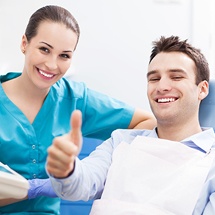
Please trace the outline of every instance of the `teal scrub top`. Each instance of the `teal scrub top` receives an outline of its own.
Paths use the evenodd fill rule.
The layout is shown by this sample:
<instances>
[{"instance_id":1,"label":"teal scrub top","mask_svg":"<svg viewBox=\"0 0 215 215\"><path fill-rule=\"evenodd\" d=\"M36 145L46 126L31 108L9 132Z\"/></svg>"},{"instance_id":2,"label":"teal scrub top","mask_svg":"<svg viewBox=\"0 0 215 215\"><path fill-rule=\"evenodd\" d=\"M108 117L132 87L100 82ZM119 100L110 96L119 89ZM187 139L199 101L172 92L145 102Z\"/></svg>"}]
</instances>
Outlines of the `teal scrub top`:
<instances>
[{"instance_id":1,"label":"teal scrub top","mask_svg":"<svg viewBox=\"0 0 215 215\"><path fill-rule=\"evenodd\" d=\"M110 135L112 131L118 128L127 128L132 118L134 112L134 108L124 103L92 90L88 89L85 84L76 82L62 78L50 88L50 91L45 100L32 125L17 106L12 103L3 90L1 83L17 77L22 73L9 73L0 77L0 162L6 164L27 179L40 178L48 178L45 169L45 165L47 154L47 149L52 143L53 138L64 134L70 131L70 118L73 110L78 109L82 112L83 121L82 128L83 136L100 139L107 139ZM26 200L6 206L0 208L0 214L44 215L59 214L60 206L60 198L39 197L31 200Z\"/></svg>"}]
</instances>

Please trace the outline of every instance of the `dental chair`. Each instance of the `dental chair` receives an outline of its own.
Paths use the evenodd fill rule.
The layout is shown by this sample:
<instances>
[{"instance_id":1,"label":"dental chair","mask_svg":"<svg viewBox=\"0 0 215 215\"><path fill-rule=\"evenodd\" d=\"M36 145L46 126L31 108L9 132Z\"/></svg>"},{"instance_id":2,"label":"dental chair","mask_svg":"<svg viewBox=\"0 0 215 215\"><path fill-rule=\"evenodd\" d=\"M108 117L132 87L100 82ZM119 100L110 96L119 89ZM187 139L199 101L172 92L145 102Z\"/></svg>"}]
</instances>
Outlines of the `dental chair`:
<instances>
[{"instance_id":1,"label":"dental chair","mask_svg":"<svg viewBox=\"0 0 215 215\"><path fill-rule=\"evenodd\" d=\"M210 81L209 90L209 95L201 102L199 115L200 125L203 127L213 127L213 128L215 132L215 79ZM61 209L60 214L63 215L89 215L93 201L84 202L84 201L73 202L62 200L61 203ZM84 138L84 142L82 150L79 157L81 159L89 155L89 153L95 149L97 145L101 144L102 141L88 138Z\"/></svg>"},{"instance_id":2,"label":"dental chair","mask_svg":"<svg viewBox=\"0 0 215 215\"><path fill-rule=\"evenodd\" d=\"M213 128L215 132L215 79L212 79L209 84L209 93L207 97L201 102L200 107L199 115L200 125L203 127L213 127Z\"/></svg>"}]
</instances>

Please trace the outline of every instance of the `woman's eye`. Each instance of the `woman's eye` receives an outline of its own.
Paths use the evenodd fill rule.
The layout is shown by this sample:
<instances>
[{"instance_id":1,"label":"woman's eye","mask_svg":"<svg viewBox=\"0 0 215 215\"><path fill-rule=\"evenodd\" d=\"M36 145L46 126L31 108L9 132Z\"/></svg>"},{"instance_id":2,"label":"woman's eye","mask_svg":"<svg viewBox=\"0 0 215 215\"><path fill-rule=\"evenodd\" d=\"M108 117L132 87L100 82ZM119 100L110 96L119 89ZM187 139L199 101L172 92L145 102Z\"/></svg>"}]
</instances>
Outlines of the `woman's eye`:
<instances>
[{"instance_id":1,"label":"woman's eye","mask_svg":"<svg viewBox=\"0 0 215 215\"><path fill-rule=\"evenodd\" d=\"M61 54L60 56L65 59L70 59L71 58L70 55L66 54Z\"/></svg>"},{"instance_id":2,"label":"woman's eye","mask_svg":"<svg viewBox=\"0 0 215 215\"><path fill-rule=\"evenodd\" d=\"M39 48L42 52L49 53L49 49L45 47L41 47Z\"/></svg>"}]
</instances>

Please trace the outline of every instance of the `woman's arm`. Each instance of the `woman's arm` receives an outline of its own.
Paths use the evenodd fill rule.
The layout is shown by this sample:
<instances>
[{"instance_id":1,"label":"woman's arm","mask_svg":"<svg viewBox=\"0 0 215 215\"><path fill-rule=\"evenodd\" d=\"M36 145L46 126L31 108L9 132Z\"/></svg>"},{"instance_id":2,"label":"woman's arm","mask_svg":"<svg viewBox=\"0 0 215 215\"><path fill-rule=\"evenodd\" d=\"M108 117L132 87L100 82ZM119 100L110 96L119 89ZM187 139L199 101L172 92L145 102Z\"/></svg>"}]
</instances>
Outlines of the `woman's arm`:
<instances>
[{"instance_id":1,"label":"woman's arm","mask_svg":"<svg viewBox=\"0 0 215 215\"><path fill-rule=\"evenodd\" d=\"M156 120L153 114L149 112L143 110L139 108L136 108L131 121L128 128L133 129L131 128L140 129L153 129L156 125Z\"/></svg>"}]
</instances>

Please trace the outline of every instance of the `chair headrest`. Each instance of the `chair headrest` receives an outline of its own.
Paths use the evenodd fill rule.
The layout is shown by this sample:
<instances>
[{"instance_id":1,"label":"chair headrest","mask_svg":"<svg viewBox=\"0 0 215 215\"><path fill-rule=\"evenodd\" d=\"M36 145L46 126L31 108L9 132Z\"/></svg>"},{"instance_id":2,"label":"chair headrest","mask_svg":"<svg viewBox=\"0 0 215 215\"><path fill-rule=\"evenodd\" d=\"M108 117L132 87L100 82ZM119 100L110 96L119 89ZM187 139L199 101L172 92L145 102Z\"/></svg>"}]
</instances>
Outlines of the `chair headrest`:
<instances>
[{"instance_id":1,"label":"chair headrest","mask_svg":"<svg viewBox=\"0 0 215 215\"><path fill-rule=\"evenodd\" d=\"M200 125L203 127L213 127L213 128L215 132L215 79L214 79L209 82L209 93L207 97L203 100L202 101L200 105L200 109L199 114Z\"/></svg>"}]
</instances>

